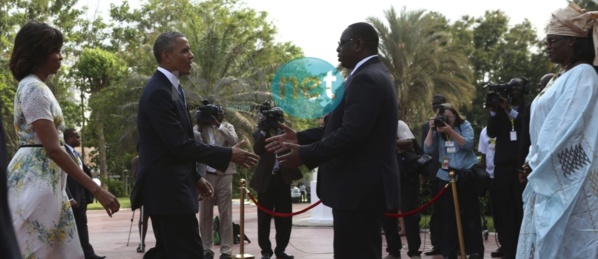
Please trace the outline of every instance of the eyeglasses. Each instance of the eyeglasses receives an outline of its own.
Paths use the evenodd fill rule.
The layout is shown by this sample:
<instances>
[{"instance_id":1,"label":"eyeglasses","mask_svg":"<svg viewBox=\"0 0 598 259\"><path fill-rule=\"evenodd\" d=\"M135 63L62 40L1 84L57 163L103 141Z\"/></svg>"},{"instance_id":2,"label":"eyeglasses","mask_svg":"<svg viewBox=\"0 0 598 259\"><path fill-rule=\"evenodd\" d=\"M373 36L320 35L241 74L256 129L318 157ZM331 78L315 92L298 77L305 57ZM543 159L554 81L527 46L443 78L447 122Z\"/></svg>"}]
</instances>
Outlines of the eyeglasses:
<instances>
[{"instance_id":1,"label":"eyeglasses","mask_svg":"<svg viewBox=\"0 0 598 259\"><path fill-rule=\"evenodd\" d=\"M546 46L551 46L557 42L563 39L567 39L569 37L554 36L550 36L552 37L547 37L545 42L544 42Z\"/></svg>"},{"instance_id":2,"label":"eyeglasses","mask_svg":"<svg viewBox=\"0 0 598 259\"><path fill-rule=\"evenodd\" d=\"M354 40L355 39L350 38L352 39L345 40L341 39L338 43L338 45L339 47L345 44Z\"/></svg>"}]
</instances>

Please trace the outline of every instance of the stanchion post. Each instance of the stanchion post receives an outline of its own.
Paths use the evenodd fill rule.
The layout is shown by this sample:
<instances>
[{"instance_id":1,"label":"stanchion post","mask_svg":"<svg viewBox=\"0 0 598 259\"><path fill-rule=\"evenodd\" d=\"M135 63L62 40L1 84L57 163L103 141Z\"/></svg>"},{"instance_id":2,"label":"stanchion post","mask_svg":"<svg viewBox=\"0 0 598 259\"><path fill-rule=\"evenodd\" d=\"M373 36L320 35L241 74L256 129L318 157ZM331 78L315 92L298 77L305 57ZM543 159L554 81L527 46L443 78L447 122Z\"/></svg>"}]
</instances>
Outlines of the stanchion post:
<instances>
[{"instance_id":1,"label":"stanchion post","mask_svg":"<svg viewBox=\"0 0 598 259\"><path fill-rule=\"evenodd\" d=\"M456 183L455 178L455 174L453 170L452 170L448 172L451 179L450 183L451 183L453 195L454 208L458 234L460 248L461 254L461 258L466 258L467 255L465 251L465 247L463 234L462 229L462 224L460 214L460 210L457 191Z\"/></svg>"},{"instance_id":2,"label":"stanchion post","mask_svg":"<svg viewBox=\"0 0 598 259\"><path fill-rule=\"evenodd\" d=\"M233 257L236 259L255 259L255 256L249 254L245 254L244 251L244 204L246 188L245 189L246 180L241 178L240 183L240 224L239 222L240 228L240 254L237 254Z\"/></svg>"}]
</instances>

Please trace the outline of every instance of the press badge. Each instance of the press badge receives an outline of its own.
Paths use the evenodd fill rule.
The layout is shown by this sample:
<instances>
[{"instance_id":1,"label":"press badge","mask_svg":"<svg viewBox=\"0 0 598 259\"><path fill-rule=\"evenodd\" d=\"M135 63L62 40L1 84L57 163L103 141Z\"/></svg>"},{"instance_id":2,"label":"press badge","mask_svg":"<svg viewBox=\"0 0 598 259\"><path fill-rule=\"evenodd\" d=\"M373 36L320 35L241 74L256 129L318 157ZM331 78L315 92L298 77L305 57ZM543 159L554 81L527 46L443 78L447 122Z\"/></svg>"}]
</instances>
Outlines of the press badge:
<instances>
[{"instance_id":1,"label":"press badge","mask_svg":"<svg viewBox=\"0 0 598 259\"><path fill-rule=\"evenodd\" d=\"M512 130L510 133L510 140L513 141L517 141L517 134L515 130Z\"/></svg>"},{"instance_id":2,"label":"press badge","mask_svg":"<svg viewBox=\"0 0 598 259\"><path fill-rule=\"evenodd\" d=\"M445 170L448 170L449 168L449 158L445 157L443 160L441 168Z\"/></svg>"},{"instance_id":3,"label":"press badge","mask_svg":"<svg viewBox=\"0 0 598 259\"><path fill-rule=\"evenodd\" d=\"M454 141L445 141L446 152L449 154L455 153L456 151L456 149Z\"/></svg>"}]
</instances>

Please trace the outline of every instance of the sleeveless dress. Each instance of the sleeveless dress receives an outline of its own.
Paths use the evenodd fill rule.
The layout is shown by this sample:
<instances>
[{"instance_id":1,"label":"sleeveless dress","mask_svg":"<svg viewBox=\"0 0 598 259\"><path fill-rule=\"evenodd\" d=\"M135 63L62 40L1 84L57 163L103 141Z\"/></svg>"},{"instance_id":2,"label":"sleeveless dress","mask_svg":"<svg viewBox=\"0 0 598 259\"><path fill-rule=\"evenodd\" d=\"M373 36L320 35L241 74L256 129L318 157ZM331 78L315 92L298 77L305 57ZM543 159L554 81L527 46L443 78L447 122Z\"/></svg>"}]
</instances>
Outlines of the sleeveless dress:
<instances>
[{"instance_id":1,"label":"sleeveless dress","mask_svg":"<svg viewBox=\"0 0 598 259\"><path fill-rule=\"evenodd\" d=\"M72 210L65 191L67 175L59 166L48 157L32 125L34 121L41 119L53 121L58 133L59 140L63 143L63 135L64 123L61 109L51 90L38 78L34 75L30 75L20 80L14 101L14 124L20 147L12 159L7 169L9 206L18 242L23 258L66 258L71 259L84 258Z\"/></svg>"}]
</instances>

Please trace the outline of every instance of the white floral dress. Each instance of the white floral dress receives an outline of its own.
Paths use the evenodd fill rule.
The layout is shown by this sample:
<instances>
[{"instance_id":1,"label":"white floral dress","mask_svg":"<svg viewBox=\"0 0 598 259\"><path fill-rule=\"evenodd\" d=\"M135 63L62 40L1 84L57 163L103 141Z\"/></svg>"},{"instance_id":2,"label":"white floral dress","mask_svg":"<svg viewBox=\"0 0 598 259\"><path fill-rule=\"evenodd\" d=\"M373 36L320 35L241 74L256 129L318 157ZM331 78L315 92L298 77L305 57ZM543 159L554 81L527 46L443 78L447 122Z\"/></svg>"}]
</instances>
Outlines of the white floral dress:
<instances>
[{"instance_id":1,"label":"white floral dress","mask_svg":"<svg viewBox=\"0 0 598 259\"><path fill-rule=\"evenodd\" d=\"M20 80L14 101L14 124L20 147L8 166L8 189L9 205L17 238L23 258L62 258L75 259L84 257L80 243L73 214L65 190L67 176L58 165L48 158L31 123L40 119L53 121L59 135L59 139L63 142L63 135L64 123L61 109L51 90L38 78L34 75L30 75Z\"/></svg>"}]
</instances>

